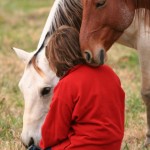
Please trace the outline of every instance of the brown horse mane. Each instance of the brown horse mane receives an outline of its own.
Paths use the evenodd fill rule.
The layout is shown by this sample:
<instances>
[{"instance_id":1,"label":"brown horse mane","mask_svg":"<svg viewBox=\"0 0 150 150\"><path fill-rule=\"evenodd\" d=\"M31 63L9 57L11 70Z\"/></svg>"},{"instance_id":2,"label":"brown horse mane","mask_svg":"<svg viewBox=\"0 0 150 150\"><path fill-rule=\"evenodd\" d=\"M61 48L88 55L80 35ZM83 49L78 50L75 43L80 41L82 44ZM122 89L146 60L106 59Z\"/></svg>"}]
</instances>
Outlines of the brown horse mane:
<instances>
[{"instance_id":1,"label":"brown horse mane","mask_svg":"<svg viewBox=\"0 0 150 150\"><path fill-rule=\"evenodd\" d=\"M141 5L144 9L145 8L150 10L150 1L148 0L135 0L135 3L137 8L141 8Z\"/></svg>"},{"instance_id":2,"label":"brown horse mane","mask_svg":"<svg viewBox=\"0 0 150 150\"><path fill-rule=\"evenodd\" d=\"M136 12L137 15L135 16L138 16L138 20L140 21L140 18L143 17L145 22L145 26L146 25L148 24L150 27L150 0L135 0L136 8L137 8L135 12ZM146 8L144 9L139 9L141 8ZM139 23L140 25L140 22Z\"/></svg>"},{"instance_id":3,"label":"brown horse mane","mask_svg":"<svg viewBox=\"0 0 150 150\"><path fill-rule=\"evenodd\" d=\"M53 19L50 25L48 34L51 35L61 26L64 25L66 25L74 27L79 31L81 26L82 16L82 6L80 0L60 0L60 1L57 8ZM45 46L44 41L45 41L44 39L43 43L39 49L34 55L31 59L28 65L33 64L34 67L37 72L43 77L44 73L43 73L42 69L41 69L37 66L36 59L37 56ZM45 38L46 40L46 37Z\"/></svg>"}]
</instances>

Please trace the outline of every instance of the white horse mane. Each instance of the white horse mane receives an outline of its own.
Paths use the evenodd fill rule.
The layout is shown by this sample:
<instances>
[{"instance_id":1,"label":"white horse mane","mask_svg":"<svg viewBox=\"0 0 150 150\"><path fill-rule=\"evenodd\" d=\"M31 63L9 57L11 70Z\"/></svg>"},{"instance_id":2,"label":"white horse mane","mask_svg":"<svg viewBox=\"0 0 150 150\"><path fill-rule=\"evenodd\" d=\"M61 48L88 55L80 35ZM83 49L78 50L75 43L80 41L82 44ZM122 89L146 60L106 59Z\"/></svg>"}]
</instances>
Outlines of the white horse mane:
<instances>
[{"instance_id":1,"label":"white horse mane","mask_svg":"<svg viewBox=\"0 0 150 150\"><path fill-rule=\"evenodd\" d=\"M46 36L49 31L49 33L50 35L54 33L60 26L65 25L71 26L76 28L79 32L81 26L82 16L82 6L80 0L56 0L51 10L47 20L46 24L44 28L40 39L39 42L37 49L40 51L44 42Z\"/></svg>"},{"instance_id":2,"label":"white horse mane","mask_svg":"<svg viewBox=\"0 0 150 150\"><path fill-rule=\"evenodd\" d=\"M47 37L51 36L60 26L65 25L71 26L75 28L79 31L81 26L82 16L82 6L80 0L56 0L48 17L46 24L44 28L40 39L39 42L36 53L34 55L29 62L29 66L32 63L36 71L40 74L42 74L42 70L38 67L35 60L36 60L36 57L46 45L45 42L47 39Z\"/></svg>"}]
</instances>

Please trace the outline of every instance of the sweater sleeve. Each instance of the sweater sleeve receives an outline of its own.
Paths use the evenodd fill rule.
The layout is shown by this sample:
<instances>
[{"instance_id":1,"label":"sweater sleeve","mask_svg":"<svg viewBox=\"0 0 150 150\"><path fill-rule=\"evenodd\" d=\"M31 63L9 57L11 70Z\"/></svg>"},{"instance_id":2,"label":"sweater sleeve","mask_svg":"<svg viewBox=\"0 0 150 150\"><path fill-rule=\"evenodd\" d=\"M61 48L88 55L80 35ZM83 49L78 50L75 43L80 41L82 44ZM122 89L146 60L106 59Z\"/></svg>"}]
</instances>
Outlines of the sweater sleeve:
<instances>
[{"instance_id":1,"label":"sweater sleeve","mask_svg":"<svg viewBox=\"0 0 150 150\"><path fill-rule=\"evenodd\" d=\"M68 136L69 131L71 123L72 115L73 108L74 106L70 90L72 89L68 87L67 88L66 84L61 83L57 85L57 88L55 88L53 96L51 106L50 104L50 109L43 124L41 134L42 134L42 138L40 142L40 147L43 149L54 146L58 144L67 138Z\"/></svg>"}]
</instances>

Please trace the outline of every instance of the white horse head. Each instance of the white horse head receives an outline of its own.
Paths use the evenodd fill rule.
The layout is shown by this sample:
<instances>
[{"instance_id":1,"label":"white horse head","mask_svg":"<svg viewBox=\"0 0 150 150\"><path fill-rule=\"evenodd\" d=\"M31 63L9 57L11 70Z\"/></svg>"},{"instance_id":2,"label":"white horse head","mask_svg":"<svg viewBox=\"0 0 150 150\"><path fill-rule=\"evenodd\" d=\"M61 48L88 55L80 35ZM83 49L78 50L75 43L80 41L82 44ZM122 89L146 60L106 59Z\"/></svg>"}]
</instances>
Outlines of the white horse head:
<instances>
[{"instance_id":1,"label":"white horse head","mask_svg":"<svg viewBox=\"0 0 150 150\"><path fill-rule=\"evenodd\" d=\"M33 57L36 51L34 52L29 53L19 49L15 48L14 49L19 58L24 61L26 65L24 73L19 83L19 87L24 97L25 103L24 113L23 118L23 128L21 136L22 142L23 140L24 145L28 146L34 143L34 144L38 145L38 143L41 137L41 130L40 130L45 117L49 109L49 105L51 97L51 94L55 85L57 84L58 80L56 76L51 70L45 55L45 48L37 55L36 59L36 63L39 68L41 68L42 74L36 70L34 66L30 61Z\"/></svg>"}]
</instances>

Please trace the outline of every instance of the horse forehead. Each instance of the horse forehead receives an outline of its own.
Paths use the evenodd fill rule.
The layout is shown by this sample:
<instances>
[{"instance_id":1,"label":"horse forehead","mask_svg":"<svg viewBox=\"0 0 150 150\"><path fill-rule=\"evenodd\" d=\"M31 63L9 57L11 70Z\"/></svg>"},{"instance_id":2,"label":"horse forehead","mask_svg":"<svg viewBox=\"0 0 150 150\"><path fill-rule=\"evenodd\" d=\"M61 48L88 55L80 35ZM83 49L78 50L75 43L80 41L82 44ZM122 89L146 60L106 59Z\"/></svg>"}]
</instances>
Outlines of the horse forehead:
<instances>
[{"instance_id":1,"label":"horse forehead","mask_svg":"<svg viewBox=\"0 0 150 150\"><path fill-rule=\"evenodd\" d=\"M88 6L93 3L95 3L95 0L82 0L83 7L84 6Z\"/></svg>"},{"instance_id":2,"label":"horse forehead","mask_svg":"<svg viewBox=\"0 0 150 150\"><path fill-rule=\"evenodd\" d=\"M21 79L20 78L19 86L21 89L26 88L36 87L35 88L41 87L48 84L53 84L53 79L54 79L56 75L48 68L48 65L46 69L46 65L44 69L43 67L43 70L42 70L45 76L43 77L36 71L32 64L31 65L26 67L23 75ZM40 64L39 66L41 66Z\"/></svg>"},{"instance_id":3,"label":"horse forehead","mask_svg":"<svg viewBox=\"0 0 150 150\"><path fill-rule=\"evenodd\" d=\"M23 74L19 82L19 86L22 90L26 88L30 88L34 86L35 88L37 86L40 81L40 79L38 75L36 75L33 69L34 68L29 67L25 67L27 68L25 69Z\"/></svg>"}]
</instances>

